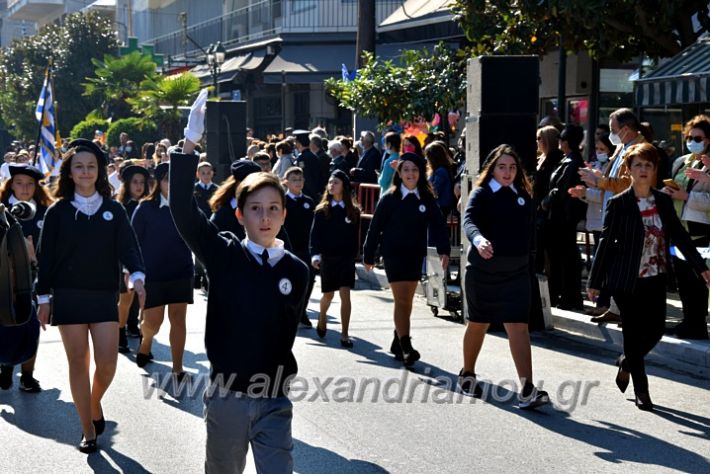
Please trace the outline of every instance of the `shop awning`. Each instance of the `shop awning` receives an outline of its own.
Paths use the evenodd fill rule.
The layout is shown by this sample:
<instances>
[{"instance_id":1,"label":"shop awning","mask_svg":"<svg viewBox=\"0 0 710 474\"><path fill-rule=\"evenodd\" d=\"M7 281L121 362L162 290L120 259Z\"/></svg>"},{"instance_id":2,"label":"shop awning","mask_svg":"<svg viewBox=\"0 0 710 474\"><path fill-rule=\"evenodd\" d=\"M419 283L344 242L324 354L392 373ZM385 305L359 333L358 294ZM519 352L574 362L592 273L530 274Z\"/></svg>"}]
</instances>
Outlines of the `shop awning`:
<instances>
[{"instance_id":1,"label":"shop awning","mask_svg":"<svg viewBox=\"0 0 710 474\"><path fill-rule=\"evenodd\" d=\"M642 107L706 103L710 102L710 38L706 37L701 39L641 79L635 80L635 91L636 105Z\"/></svg>"},{"instance_id":2,"label":"shop awning","mask_svg":"<svg viewBox=\"0 0 710 474\"><path fill-rule=\"evenodd\" d=\"M226 60L220 69L220 73L217 80L221 83L233 81L237 74L242 71L252 71L258 68L263 62L266 54L264 48L259 49L251 52L246 52L230 58ZM193 68L191 72L201 79L206 80L211 77L212 72L211 67L206 64L202 64Z\"/></svg>"},{"instance_id":3,"label":"shop awning","mask_svg":"<svg viewBox=\"0 0 710 474\"><path fill-rule=\"evenodd\" d=\"M263 71L264 83L281 83L283 71L286 83L320 83L330 77L341 77L343 63L351 72L354 68L355 62L355 43L344 43L342 44L298 44L284 45L280 51ZM383 46L377 45L376 55L383 59L394 59L400 56L401 45L387 45Z\"/></svg>"}]
</instances>

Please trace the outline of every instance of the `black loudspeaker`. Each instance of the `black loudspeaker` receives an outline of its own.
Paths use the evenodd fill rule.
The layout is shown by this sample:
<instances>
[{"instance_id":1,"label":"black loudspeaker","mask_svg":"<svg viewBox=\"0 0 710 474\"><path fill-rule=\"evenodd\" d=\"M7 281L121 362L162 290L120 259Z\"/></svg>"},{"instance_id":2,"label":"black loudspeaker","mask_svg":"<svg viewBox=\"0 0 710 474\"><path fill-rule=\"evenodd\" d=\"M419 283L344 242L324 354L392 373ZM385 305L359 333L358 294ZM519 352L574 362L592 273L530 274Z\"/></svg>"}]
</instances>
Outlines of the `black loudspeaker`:
<instances>
[{"instance_id":1,"label":"black loudspeaker","mask_svg":"<svg viewBox=\"0 0 710 474\"><path fill-rule=\"evenodd\" d=\"M472 116L491 114L537 114L539 105L539 92L540 80L538 56L480 56L468 60L468 69L467 104L468 114Z\"/></svg>"},{"instance_id":2,"label":"black loudspeaker","mask_svg":"<svg viewBox=\"0 0 710 474\"><path fill-rule=\"evenodd\" d=\"M469 172L475 176L481 169L487 155L495 148L503 143L511 145L519 155L529 175L535 171L537 158L536 153L537 148L536 139L537 116L530 114L497 114L495 115L483 115L466 118L466 153Z\"/></svg>"},{"instance_id":3,"label":"black loudspeaker","mask_svg":"<svg viewBox=\"0 0 710 474\"><path fill-rule=\"evenodd\" d=\"M215 167L218 182L229 176L229 166L233 161L246 156L246 101L208 101L205 120L205 127L208 159Z\"/></svg>"}]
</instances>

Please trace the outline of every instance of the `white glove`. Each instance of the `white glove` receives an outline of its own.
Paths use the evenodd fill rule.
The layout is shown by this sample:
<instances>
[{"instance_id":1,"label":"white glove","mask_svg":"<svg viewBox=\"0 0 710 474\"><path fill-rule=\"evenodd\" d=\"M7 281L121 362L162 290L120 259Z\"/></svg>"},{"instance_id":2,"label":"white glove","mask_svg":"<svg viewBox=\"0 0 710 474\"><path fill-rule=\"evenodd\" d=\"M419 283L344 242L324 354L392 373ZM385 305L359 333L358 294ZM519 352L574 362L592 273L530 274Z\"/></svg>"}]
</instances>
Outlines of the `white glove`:
<instances>
[{"instance_id":1,"label":"white glove","mask_svg":"<svg viewBox=\"0 0 710 474\"><path fill-rule=\"evenodd\" d=\"M204 124L206 105L208 94L208 88L203 88L199 93L197 98L191 107L186 128L184 130L184 135L186 139L193 143L197 144L202 137L204 130Z\"/></svg>"}]
</instances>

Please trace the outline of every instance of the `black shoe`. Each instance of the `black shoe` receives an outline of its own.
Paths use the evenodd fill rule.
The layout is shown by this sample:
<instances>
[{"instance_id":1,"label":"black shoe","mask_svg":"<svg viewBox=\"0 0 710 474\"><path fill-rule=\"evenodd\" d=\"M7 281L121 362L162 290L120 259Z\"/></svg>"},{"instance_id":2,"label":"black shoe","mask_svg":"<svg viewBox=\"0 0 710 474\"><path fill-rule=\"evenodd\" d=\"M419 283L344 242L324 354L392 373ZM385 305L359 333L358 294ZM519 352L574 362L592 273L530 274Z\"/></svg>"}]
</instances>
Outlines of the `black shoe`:
<instances>
[{"instance_id":1,"label":"black shoe","mask_svg":"<svg viewBox=\"0 0 710 474\"><path fill-rule=\"evenodd\" d=\"M126 330L127 334L127 336L135 338L136 337L140 338L141 334L140 330L137 326L135 327L127 326Z\"/></svg>"},{"instance_id":2,"label":"black shoe","mask_svg":"<svg viewBox=\"0 0 710 474\"><path fill-rule=\"evenodd\" d=\"M106 422L105 424L105 419L102 415L101 419L97 420L92 420L92 422L94 426L96 435L98 436L104 433Z\"/></svg>"},{"instance_id":3,"label":"black shoe","mask_svg":"<svg viewBox=\"0 0 710 474\"><path fill-rule=\"evenodd\" d=\"M413 365L417 361L420 359L420 353L413 348L411 344L411 336L404 336L399 338L400 347L401 347L402 354L404 365L408 367Z\"/></svg>"},{"instance_id":4,"label":"black shoe","mask_svg":"<svg viewBox=\"0 0 710 474\"><path fill-rule=\"evenodd\" d=\"M654 406L652 402L648 393L637 393L635 397L635 403L638 408L643 411L654 411Z\"/></svg>"},{"instance_id":5,"label":"black shoe","mask_svg":"<svg viewBox=\"0 0 710 474\"><path fill-rule=\"evenodd\" d=\"M548 393L534 387L528 395L519 394L518 399L518 408L525 410L531 410L550 403L550 401Z\"/></svg>"},{"instance_id":6,"label":"black shoe","mask_svg":"<svg viewBox=\"0 0 710 474\"><path fill-rule=\"evenodd\" d=\"M708 340L709 338L707 328L704 323L696 328L691 328L687 325L681 322L675 329L675 333L676 337L680 339L701 340Z\"/></svg>"},{"instance_id":7,"label":"black shoe","mask_svg":"<svg viewBox=\"0 0 710 474\"><path fill-rule=\"evenodd\" d=\"M622 393L624 393L628 387L630 380L630 373L624 370L622 366L625 356L622 354L617 360L616 365L618 366L618 370L617 375L615 381L617 386Z\"/></svg>"},{"instance_id":8,"label":"black shoe","mask_svg":"<svg viewBox=\"0 0 710 474\"><path fill-rule=\"evenodd\" d=\"M318 335L320 339L324 339L326 335L327 331L327 329L325 328L320 328L320 326L317 326L316 329L317 335Z\"/></svg>"},{"instance_id":9,"label":"black shoe","mask_svg":"<svg viewBox=\"0 0 710 474\"><path fill-rule=\"evenodd\" d=\"M139 352L136 355L136 363L139 368L142 368L149 363L152 358L150 354L146 355Z\"/></svg>"},{"instance_id":10,"label":"black shoe","mask_svg":"<svg viewBox=\"0 0 710 474\"><path fill-rule=\"evenodd\" d=\"M125 327L123 328L119 328L119 335L118 352L121 353L129 353L130 349L128 345L127 332Z\"/></svg>"},{"instance_id":11,"label":"black shoe","mask_svg":"<svg viewBox=\"0 0 710 474\"><path fill-rule=\"evenodd\" d=\"M311 328L313 327L312 323L306 314L303 314L301 318L300 323L305 327Z\"/></svg>"},{"instance_id":12,"label":"black shoe","mask_svg":"<svg viewBox=\"0 0 710 474\"><path fill-rule=\"evenodd\" d=\"M403 357L401 347L399 341L399 339L395 329L394 333L394 337L390 348L390 352L394 355L395 359L395 360L402 361Z\"/></svg>"},{"instance_id":13,"label":"black shoe","mask_svg":"<svg viewBox=\"0 0 710 474\"><path fill-rule=\"evenodd\" d=\"M42 391L41 387L38 381L34 379L31 373L22 374L20 380L20 390L27 393L38 393Z\"/></svg>"},{"instance_id":14,"label":"black shoe","mask_svg":"<svg viewBox=\"0 0 710 474\"><path fill-rule=\"evenodd\" d=\"M83 453L88 454L96 452L98 448L96 437L92 440L86 440L83 435L81 441L78 447L79 451Z\"/></svg>"},{"instance_id":15,"label":"black shoe","mask_svg":"<svg viewBox=\"0 0 710 474\"><path fill-rule=\"evenodd\" d=\"M340 339L340 343L341 347L346 348L352 348L353 346L353 342L349 338L347 339Z\"/></svg>"},{"instance_id":16,"label":"black shoe","mask_svg":"<svg viewBox=\"0 0 710 474\"><path fill-rule=\"evenodd\" d=\"M482 394L482 390L476 379L475 373L471 372L464 372L462 368L458 376L457 383L457 387L459 391L465 395L477 398L481 398Z\"/></svg>"},{"instance_id":17,"label":"black shoe","mask_svg":"<svg viewBox=\"0 0 710 474\"><path fill-rule=\"evenodd\" d=\"M8 365L0 365L0 389L4 390L8 390L12 386L13 382L13 378L14 366Z\"/></svg>"}]
</instances>

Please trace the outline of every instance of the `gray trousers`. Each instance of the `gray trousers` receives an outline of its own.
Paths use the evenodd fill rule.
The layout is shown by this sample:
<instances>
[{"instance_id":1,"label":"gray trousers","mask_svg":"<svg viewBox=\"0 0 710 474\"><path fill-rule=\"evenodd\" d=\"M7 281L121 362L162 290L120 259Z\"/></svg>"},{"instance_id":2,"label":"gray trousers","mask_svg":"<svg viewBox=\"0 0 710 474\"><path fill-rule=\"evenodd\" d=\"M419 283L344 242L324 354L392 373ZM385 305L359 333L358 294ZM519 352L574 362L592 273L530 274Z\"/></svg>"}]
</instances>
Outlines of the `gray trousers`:
<instances>
[{"instance_id":1,"label":"gray trousers","mask_svg":"<svg viewBox=\"0 0 710 474\"><path fill-rule=\"evenodd\" d=\"M205 473L212 474L242 473L246 464L246 458L250 443L253 450L256 469L258 473L293 473L291 421L292 417L292 403L287 397L271 398L250 398L244 394L231 392L226 396L221 396L217 389L211 394L204 392L204 415L207 431Z\"/></svg>"}]
</instances>

